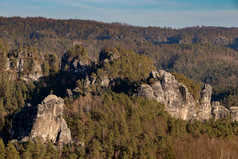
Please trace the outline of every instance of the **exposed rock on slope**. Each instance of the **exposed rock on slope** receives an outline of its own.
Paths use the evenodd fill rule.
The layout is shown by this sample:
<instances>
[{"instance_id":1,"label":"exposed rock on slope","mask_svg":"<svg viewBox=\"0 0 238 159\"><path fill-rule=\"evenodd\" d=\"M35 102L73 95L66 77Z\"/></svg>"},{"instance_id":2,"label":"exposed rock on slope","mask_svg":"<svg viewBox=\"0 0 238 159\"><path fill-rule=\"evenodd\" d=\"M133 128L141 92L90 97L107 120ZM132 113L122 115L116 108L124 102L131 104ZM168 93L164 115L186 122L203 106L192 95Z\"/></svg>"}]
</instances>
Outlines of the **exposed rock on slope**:
<instances>
[{"instance_id":1,"label":"exposed rock on slope","mask_svg":"<svg viewBox=\"0 0 238 159\"><path fill-rule=\"evenodd\" d=\"M199 101L200 107L199 105L198 112L198 117L203 120L205 119L206 120L211 118L211 111L212 109L211 104L212 88L210 85L206 84L205 85L201 93L201 97Z\"/></svg>"},{"instance_id":2,"label":"exposed rock on slope","mask_svg":"<svg viewBox=\"0 0 238 159\"><path fill-rule=\"evenodd\" d=\"M92 66L92 62L90 58L89 59L87 51L83 48L83 47L79 45L76 45L66 53L62 58L62 69L74 73L78 73L85 74L89 71Z\"/></svg>"},{"instance_id":3,"label":"exposed rock on slope","mask_svg":"<svg viewBox=\"0 0 238 159\"><path fill-rule=\"evenodd\" d=\"M161 103L165 104L165 108L173 117L180 118L184 119L189 121L194 119L203 120L207 120L212 117L216 120L222 118L230 116L233 121L238 121L238 107L234 106L228 109L220 104L219 102L211 102L212 87L206 83L200 94L200 98L198 101L194 99L188 89L184 84L177 81L173 75L163 70L159 71L152 71L148 80L152 82L146 84L142 84L138 89L138 95L151 99L154 99Z\"/></svg>"},{"instance_id":4,"label":"exposed rock on slope","mask_svg":"<svg viewBox=\"0 0 238 159\"><path fill-rule=\"evenodd\" d=\"M220 103L216 101L217 102L212 102L212 115L215 120L222 118L224 118L230 115L230 111L226 108L224 106L220 105Z\"/></svg>"},{"instance_id":5,"label":"exposed rock on slope","mask_svg":"<svg viewBox=\"0 0 238 159\"><path fill-rule=\"evenodd\" d=\"M68 144L71 140L71 132L67 126L66 122L63 118L63 106L64 104L63 99L54 95L49 95L43 100L41 104L38 104L38 106L34 106L24 107L21 111L16 114L15 115L13 120L12 135L12 139L16 139L20 141L24 141L33 140L38 137L39 138L44 142L48 139L52 141L54 143L64 144Z\"/></svg>"},{"instance_id":6,"label":"exposed rock on slope","mask_svg":"<svg viewBox=\"0 0 238 159\"><path fill-rule=\"evenodd\" d=\"M40 53L35 53L33 50L32 52L26 49L22 51L17 50L13 53L9 54L9 58L6 59L6 68L5 70L9 72L12 76L10 76L14 79L17 77L22 77L20 78L26 81L31 80L37 81L36 80L43 76L42 66L42 62L46 60L44 58L40 59L39 57L44 56Z\"/></svg>"},{"instance_id":7,"label":"exposed rock on slope","mask_svg":"<svg viewBox=\"0 0 238 159\"><path fill-rule=\"evenodd\" d=\"M229 108L231 117L233 121L238 121L238 107L236 106L231 107Z\"/></svg>"},{"instance_id":8,"label":"exposed rock on slope","mask_svg":"<svg viewBox=\"0 0 238 159\"><path fill-rule=\"evenodd\" d=\"M151 76L151 78L155 81L150 84L144 84L139 87L138 91L138 95L146 97L151 99L155 99L159 102L165 104L165 109L173 116L177 118L181 118L185 120L190 120L196 117L196 109L195 111L196 103L192 96L189 92L187 88L184 84L178 82L173 75L165 71L161 70L159 72L153 71L152 71Z\"/></svg>"}]
</instances>

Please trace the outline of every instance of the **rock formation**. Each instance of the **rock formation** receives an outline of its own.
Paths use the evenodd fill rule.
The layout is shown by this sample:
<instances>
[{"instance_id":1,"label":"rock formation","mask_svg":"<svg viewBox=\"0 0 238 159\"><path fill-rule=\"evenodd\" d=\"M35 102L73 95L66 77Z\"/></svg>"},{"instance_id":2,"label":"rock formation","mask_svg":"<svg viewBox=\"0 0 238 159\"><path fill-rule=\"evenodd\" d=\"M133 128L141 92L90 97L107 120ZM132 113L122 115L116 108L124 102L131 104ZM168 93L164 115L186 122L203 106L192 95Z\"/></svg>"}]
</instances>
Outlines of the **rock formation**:
<instances>
[{"instance_id":1,"label":"rock formation","mask_svg":"<svg viewBox=\"0 0 238 159\"><path fill-rule=\"evenodd\" d=\"M63 109L64 103L63 99L54 95L49 95L43 100L41 104L38 104L38 106L26 106L19 112L14 116L12 126L12 139L16 139L19 141L25 142L23 141L33 140L37 138L41 139L44 142L48 139L54 143L62 144L66 144L70 143L71 139L71 132L67 126L66 122L63 118Z\"/></svg>"},{"instance_id":2,"label":"rock formation","mask_svg":"<svg viewBox=\"0 0 238 159\"><path fill-rule=\"evenodd\" d=\"M137 95L156 100L160 103L162 103L165 105L165 109L174 117L179 118L190 121L194 119L201 120L207 120L212 117L216 120L222 118L230 117L234 121L238 121L238 106L233 106L228 109L220 104L220 103L216 101L211 103L212 87L206 83L200 94L200 98L197 102L188 90L188 88L183 84L177 81L173 75L163 70L159 71L152 71L148 80L149 82L146 84L142 84L137 90Z\"/></svg>"},{"instance_id":3,"label":"rock formation","mask_svg":"<svg viewBox=\"0 0 238 159\"><path fill-rule=\"evenodd\" d=\"M20 52L16 53L16 57L11 57L12 55L8 55L11 56L8 58L6 60L6 71L8 71L10 73L11 77L11 79L15 79L19 76L22 79L26 81L32 80L36 81L41 77L43 76L42 67L41 69L42 63L43 60L44 62L44 59L37 59L38 54L35 54L25 50L23 51L18 51Z\"/></svg>"},{"instance_id":4,"label":"rock formation","mask_svg":"<svg viewBox=\"0 0 238 159\"><path fill-rule=\"evenodd\" d=\"M165 109L173 116L177 118L181 118L184 120L190 120L196 117L196 109L195 111L196 103L192 96L189 92L187 88L184 84L178 82L173 75L165 71L161 70L159 72L153 71L151 72L151 76L150 78L154 81L150 84L145 84L141 85L138 89L138 95L146 97L151 99L155 99L159 102L165 104Z\"/></svg>"},{"instance_id":5,"label":"rock formation","mask_svg":"<svg viewBox=\"0 0 238 159\"><path fill-rule=\"evenodd\" d=\"M230 115L230 111L219 103L220 102L215 101L217 102L212 102L212 113L211 113L212 115L215 120L222 118L228 117Z\"/></svg>"},{"instance_id":6,"label":"rock formation","mask_svg":"<svg viewBox=\"0 0 238 159\"><path fill-rule=\"evenodd\" d=\"M207 120L211 118L211 111L212 109L211 104L212 88L210 85L206 84L205 85L201 93L201 97L199 101L200 107L199 105L198 111L198 115L199 119L203 120Z\"/></svg>"},{"instance_id":7,"label":"rock formation","mask_svg":"<svg viewBox=\"0 0 238 159\"><path fill-rule=\"evenodd\" d=\"M229 108L231 117L233 121L238 121L238 107L236 106L231 107Z\"/></svg>"},{"instance_id":8,"label":"rock formation","mask_svg":"<svg viewBox=\"0 0 238 159\"><path fill-rule=\"evenodd\" d=\"M63 55L61 63L62 63L61 67L62 69L72 73L87 74L87 72L89 72L92 66L92 62L90 58L88 56L86 52L81 46L77 45L72 49Z\"/></svg>"}]
</instances>

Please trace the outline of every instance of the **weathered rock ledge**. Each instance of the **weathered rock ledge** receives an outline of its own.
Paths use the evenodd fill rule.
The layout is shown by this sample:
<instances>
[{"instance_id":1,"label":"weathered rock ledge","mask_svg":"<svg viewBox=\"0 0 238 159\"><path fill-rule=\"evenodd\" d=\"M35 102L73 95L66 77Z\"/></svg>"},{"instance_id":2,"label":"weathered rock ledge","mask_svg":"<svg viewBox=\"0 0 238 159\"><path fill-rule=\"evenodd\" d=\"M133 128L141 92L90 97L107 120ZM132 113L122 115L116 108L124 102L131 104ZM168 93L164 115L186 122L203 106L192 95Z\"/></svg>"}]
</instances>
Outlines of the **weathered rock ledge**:
<instances>
[{"instance_id":1,"label":"weathered rock ledge","mask_svg":"<svg viewBox=\"0 0 238 159\"><path fill-rule=\"evenodd\" d=\"M44 142L48 139L54 143L61 144L67 144L71 142L71 132L69 128L67 126L66 122L63 117L63 113L64 103L63 99L54 95L49 95L43 100L41 104L38 104L38 106L26 106L20 111L16 114L14 116L12 124L12 139L16 139L21 142L24 142L30 140L34 140L38 138Z\"/></svg>"}]
</instances>

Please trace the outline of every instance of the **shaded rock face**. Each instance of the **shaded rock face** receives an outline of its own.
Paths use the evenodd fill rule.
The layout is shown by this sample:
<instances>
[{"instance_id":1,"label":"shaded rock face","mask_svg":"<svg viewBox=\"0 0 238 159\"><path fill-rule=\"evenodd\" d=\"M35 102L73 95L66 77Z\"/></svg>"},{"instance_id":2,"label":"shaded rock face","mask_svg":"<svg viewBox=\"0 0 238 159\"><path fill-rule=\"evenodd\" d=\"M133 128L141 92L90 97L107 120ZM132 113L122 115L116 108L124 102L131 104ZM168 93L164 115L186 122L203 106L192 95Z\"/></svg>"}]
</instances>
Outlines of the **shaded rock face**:
<instances>
[{"instance_id":1,"label":"shaded rock face","mask_svg":"<svg viewBox=\"0 0 238 159\"><path fill-rule=\"evenodd\" d=\"M67 126L66 122L63 118L63 107L64 103L63 99L58 97L54 95L48 95L42 102L42 103L37 106L24 107L23 109L14 116L12 125L12 139L16 139L23 142L26 141L30 140L34 140L35 138L39 138L44 142L48 139L52 141L53 143L68 144L71 140L71 132Z\"/></svg>"},{"instance_id":2,"label":"shaded rock face","mask_svg":"<svg viewBox=\"0 0 238 159\"><path fill-rule=\"evenodd\" d=\"M111 62L119 58L120 58L120 53L114 50L110 50L109 52L107 51L102 50L104 51L100 52L99 59L101 63L106 63Z\"/></svg>"},{"instance_id":3,"label":"shaded rock face","mask_svg":"<svg viewBox=\"0 0 238 159\"><path fill-rule=\"evenodd\" d=\"M184 84L178 82L173 75L165 71L161 70L159 72L153 71L151 73L150 78L151 78L155 81L150 84L145 84L141 85L138 89L138 95L149 98L150 99L155 99L159 102L165 104L165 109L173 116L177 118L181 118L185 120L190 120L196 117L196 103L187 88Z\"/></svg>"},{"instance_id":4,"label":"shaded rock face","mask_svg":"<svg viewBox=\"0 0 238 159\"><path fill-rule=\"evenodd\" d=\"M92 65L92 63L90 59L80 58L73 58L72 60L68 61L68 58L66 53L62 58L62 69L66 70L70 72L75 73L86 74L90 69Z\"/></svg>"}]
</instances>

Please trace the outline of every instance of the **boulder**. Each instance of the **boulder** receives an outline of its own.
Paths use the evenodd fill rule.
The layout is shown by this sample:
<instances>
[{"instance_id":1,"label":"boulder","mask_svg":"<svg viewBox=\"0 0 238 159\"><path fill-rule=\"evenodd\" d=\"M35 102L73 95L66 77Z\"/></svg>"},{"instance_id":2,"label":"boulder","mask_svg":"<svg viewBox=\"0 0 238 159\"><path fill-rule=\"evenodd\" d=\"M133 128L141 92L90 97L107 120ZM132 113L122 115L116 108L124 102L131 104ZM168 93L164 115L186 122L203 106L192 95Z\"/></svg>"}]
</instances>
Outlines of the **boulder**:
<instances>
[{"instance_id":1,"label":"boulder","mask_svg":"<svg viewBox=\"0 0 238 159\"><path fill-rule=\"evenodd\" d=\"M142 84L138 89L138 95L149 99L155 99L156 97L154 95L154 91L152 87L150 85L146 84Z\"/></svg>"},{"instance_id":2,"label":"boulder","mask_svg":"<svg viewBox=\"0 0 238 159\"><path fill-rule=\"evenodd\" d=\"M216 102L212 102L212 109L211 114L215 120L222 118L225 118L229 116L230 115L230 111L219 103L220 102L214 101Z\"/></svg>"},{"instance_id":3,"label":"boulder","mask_svg":"<svg viewBox=\"0 0 238 159\"><path fill-rule=\"evenodd\" d=\"M12 131L11 129L12 134L11 135L12 139L17 139L18 141L22 141L22 142L30 140L34 140L37 138L41 139L44 142L48 139L54 143L66 144L70 143L71 139L71 132L67 126L67 125L63 117L63 113L64 103L63 99L54 95L49 95L37 106L26 106L20 111L16 114L14 116L12 124Z\"/></svg>"}]
</instances>

